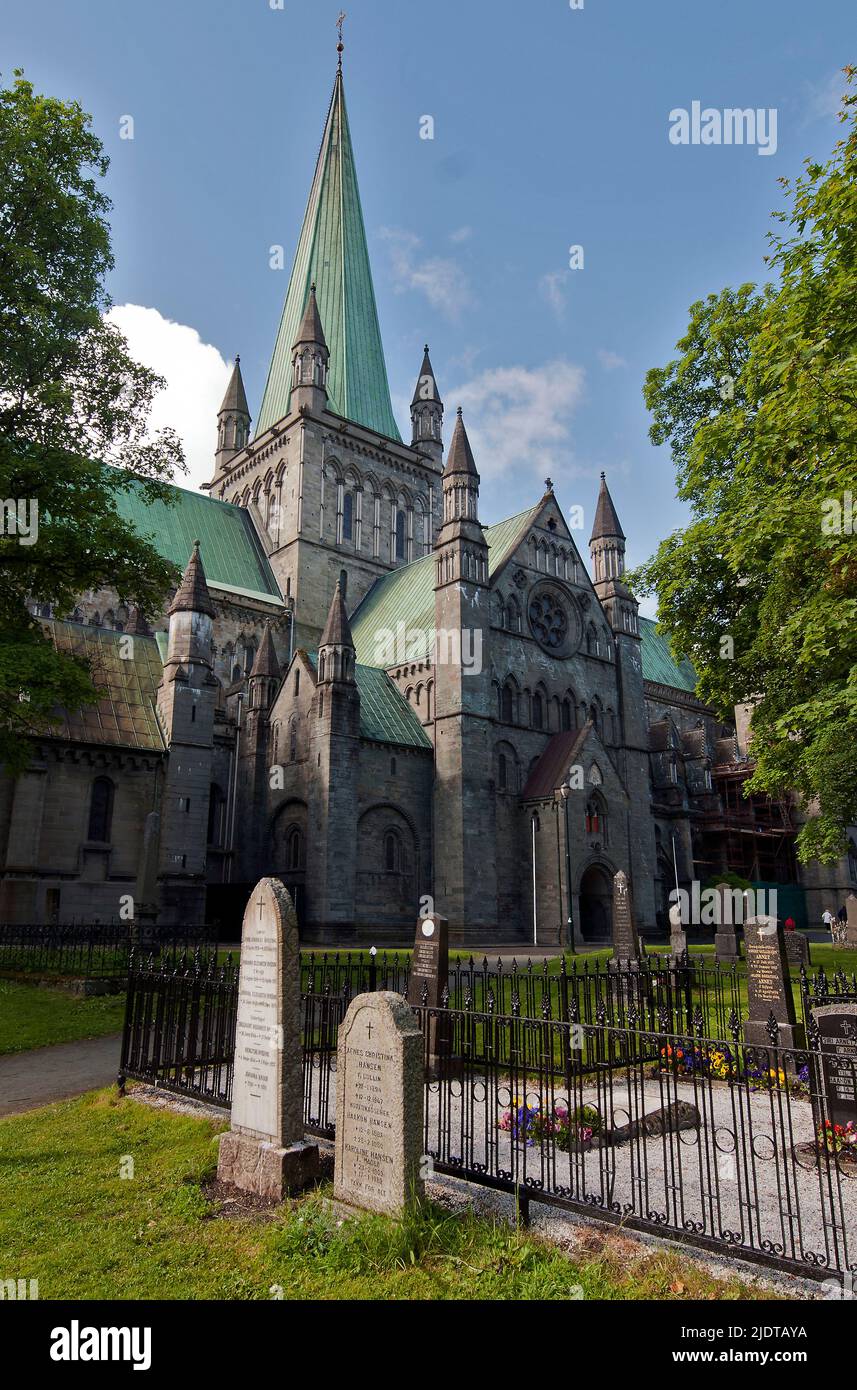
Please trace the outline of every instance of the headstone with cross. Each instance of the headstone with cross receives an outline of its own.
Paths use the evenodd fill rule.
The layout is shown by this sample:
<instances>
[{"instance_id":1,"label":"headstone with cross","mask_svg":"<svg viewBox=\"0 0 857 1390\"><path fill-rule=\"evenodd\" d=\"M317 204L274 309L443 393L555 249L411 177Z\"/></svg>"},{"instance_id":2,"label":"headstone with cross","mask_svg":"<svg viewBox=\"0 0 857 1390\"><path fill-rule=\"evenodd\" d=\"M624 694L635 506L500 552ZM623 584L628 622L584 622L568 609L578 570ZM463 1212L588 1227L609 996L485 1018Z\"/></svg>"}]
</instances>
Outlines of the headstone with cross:
<instances>
[{"instance_id":1,"label":"headstone with cross","mask_svg":"<svg viewBox=\"0 0 857 1390\"><path fill-rule=\"evenodd\" d=\"M266 878L259 882L245 911L242 933L230 1131L220 1137L218 1179L254 1194L276 1200L313 1182L318 1173L318 1146L304 1142L303 1109L303 1065L299 946L296 914L289 893L280 879Z\"/></svg>"},{"instance_id":2,"label":"headstone with cross","mask_svg":"<svg viewBox=\"0 0 857 1390\"><path fill-rule=\"evenodd\" d=\"M339 1028L337 1052L337 1077L334 1199L345 1203L396 1216L424 1193L420 1162L423 1150L424 1044L420 1023L411 1006L398 994L383 991L363 994L353 1000Z\"/></svg>"},{"instance_id":3,"label":"headstone with cross","mask_svg":"<svg viewBox=\"0 0 857 1390\"><path fill-rule=\"evenodd\" d=\"M832 1144L836 1144L835 1127L857 1129L857 1002L841 1002L812 1007L813 1027L811 1031L814 1067L813 1101L817 1129L822 1127L834 1129Z\"/></svg>"},{"instance_id":4,"label":"headstone with cross","mask_svg":"<svg viewBox=\"0 0 857 1390\"><path fill-rule=\"evenodd\" d=\"M791 980L782 927L774 916L760 916L746 920L744 927L749 1015L744 1025L744 1040L747 1047L771 1048L772 1022L776 1024L777 1046L786 1050L805 1047L804 1027L797 1023Z\"/></svg>"}]
</instances>

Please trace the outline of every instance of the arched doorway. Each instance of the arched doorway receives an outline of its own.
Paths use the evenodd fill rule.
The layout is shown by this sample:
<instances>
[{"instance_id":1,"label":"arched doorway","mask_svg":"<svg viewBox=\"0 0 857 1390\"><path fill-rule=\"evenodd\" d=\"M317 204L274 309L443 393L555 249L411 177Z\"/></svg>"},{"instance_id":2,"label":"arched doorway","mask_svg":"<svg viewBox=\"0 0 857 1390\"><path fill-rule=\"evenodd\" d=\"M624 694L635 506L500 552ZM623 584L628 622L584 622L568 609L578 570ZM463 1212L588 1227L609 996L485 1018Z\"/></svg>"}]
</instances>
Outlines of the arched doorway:
<instances>
[{"instance_id":1,"label":"arched doorway","mask_svg":"<svg viewBox=\"0 0 857 1390\"><path fill-rule=\"evenodd\" d=\"M581 936L585 942L604 943L611 941L612 929L612 882L609 872L603 866L596 864L586 869L581 879L579 900L580 910Z\"/></svg>"}]
</instances>

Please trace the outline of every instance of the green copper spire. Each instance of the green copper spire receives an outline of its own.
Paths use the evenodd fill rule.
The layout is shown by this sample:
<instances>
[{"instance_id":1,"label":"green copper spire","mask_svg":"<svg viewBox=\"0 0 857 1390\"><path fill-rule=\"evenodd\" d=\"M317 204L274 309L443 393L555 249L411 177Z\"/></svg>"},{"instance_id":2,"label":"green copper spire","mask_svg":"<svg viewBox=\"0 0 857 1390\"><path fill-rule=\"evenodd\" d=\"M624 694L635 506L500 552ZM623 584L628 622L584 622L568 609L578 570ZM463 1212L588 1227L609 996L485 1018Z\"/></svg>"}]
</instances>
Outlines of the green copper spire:
<instances>
[{"instance_id":1,"label":"green copper spire","mask_svg":"<svg viewBox=\"0 0 857 1390\"><path fill-rule=\"evenodd\" d=\"M344 95L341 69L337 70L329 111L256 428L257 437L290 411L293 348L304 313L311 284L315 281L319 315L330 354L327 388L329 410L397 441L401 439L393 414L384 359Z\"/></svg>"}]
</instances>

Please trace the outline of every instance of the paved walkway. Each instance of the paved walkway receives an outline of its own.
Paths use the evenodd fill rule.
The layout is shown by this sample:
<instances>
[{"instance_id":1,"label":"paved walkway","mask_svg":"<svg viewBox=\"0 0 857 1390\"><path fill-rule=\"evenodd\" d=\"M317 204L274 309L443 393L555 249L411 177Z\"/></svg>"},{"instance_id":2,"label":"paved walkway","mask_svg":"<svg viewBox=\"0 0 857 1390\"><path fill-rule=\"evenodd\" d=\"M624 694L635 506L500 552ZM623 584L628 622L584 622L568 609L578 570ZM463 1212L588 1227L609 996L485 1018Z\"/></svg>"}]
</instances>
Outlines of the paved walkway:
<instances>
[{"instance_id":1,"label":"paved walkway","mask_svg":"<svg viewBox=\"0 0 857 1390\"><path fill-rule=\"evenodd\" d=\"M19 1053L0 1056L0 1116L19 1113L105 1086L115 1081L118 1070L122 1033L115 1033L101 1038L64 1043Z\"/></svg>"}]
</instances>

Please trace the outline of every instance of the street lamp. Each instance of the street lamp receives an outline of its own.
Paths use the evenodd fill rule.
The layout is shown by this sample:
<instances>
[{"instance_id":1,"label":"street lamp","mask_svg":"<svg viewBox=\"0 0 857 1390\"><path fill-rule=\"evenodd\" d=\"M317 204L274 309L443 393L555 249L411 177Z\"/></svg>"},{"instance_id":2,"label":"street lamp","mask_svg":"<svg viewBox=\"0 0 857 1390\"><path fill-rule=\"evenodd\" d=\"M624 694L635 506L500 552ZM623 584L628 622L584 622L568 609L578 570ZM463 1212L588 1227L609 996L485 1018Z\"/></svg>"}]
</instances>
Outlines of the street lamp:
<instances>
[{"instance_id":1,"label":"street lamp","mask_svg":"<svg viewBox=\"0 0 857 1390\"><path fill-rule=\"evenodd\" d=\"M571 954L576 954L572 910L572 887L569 818L569 801L572 789L568 783L564 783L559 790L562 801L564 803L565 831L566 872L568 907L566 928L569 950Z\"/></svg>"}]
</instances>

